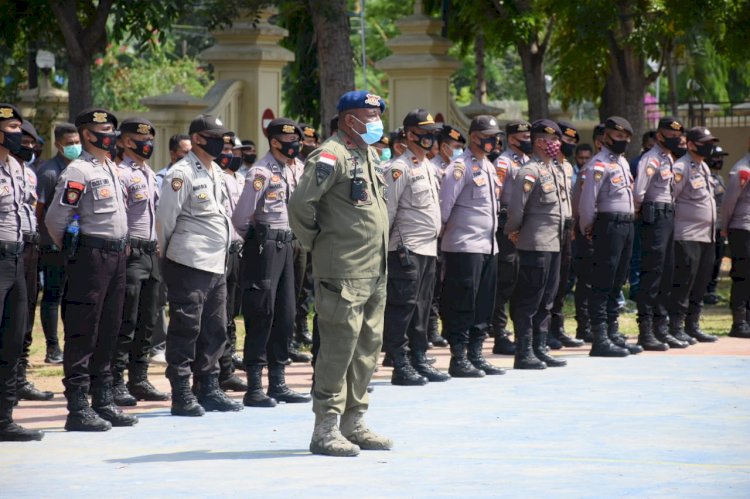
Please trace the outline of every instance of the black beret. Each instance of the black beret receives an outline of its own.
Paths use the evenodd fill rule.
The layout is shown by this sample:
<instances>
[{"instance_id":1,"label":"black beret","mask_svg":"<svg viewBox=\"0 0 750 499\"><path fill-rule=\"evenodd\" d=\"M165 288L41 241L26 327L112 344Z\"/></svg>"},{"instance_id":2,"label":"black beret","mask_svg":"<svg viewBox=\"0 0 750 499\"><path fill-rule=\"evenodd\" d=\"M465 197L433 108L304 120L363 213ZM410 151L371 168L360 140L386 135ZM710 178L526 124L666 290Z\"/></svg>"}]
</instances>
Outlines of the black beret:
<instances>
[{"instance_id":1,"label":"black beret","mask_svg":"<svg viewBox=\"0 0 750 499\"><path fill-rule=\"evenodd\" d=\"M274 136L293 133L297 134L301 141L303 138L303 133L298 123L287 118L276 118L270 122L267 128L267 134L269 138Z\"/></svg>"},{"instance_id":2,"label":"black beret","mask_svg":"<svg viewBox=\"0 0 750 499\"><path fill-rule=\"evenodd\" d=\"M457 129L449 125L444 124L439 136L440 140L452 140L464 144L466 143L466 139L464 135Z\"/></svg>"},{"instance_id":3,"label":"black beret","mask_svg":"<svg viewBox=\"0 0 750 499\"><path fill-rule=\"evenodd\" d=\"M430 113L427 110L420 108L410 111L403 120L403 127L416 127L426 131L438 131L443 127L439 124L435 123L434 119Z\"/></svg>"},{"instance_id":4,"label":"black beret","mask_svg":"<svg viewBox=\"0 0 750 499\"><path fill-rule=\"evenodd\" d=\"M89 108L80 112L76 117L74 123L76 127L88 124L98 124L111 123L116 129L118 125L118 121L115 115L103 108Z\"/></svg>"},{"instance_id":5,"label":"black beret","mask_svg":"<svg viewBox=\"0 0 750 499\"><path fill-rule=\"evenodd\" d=\"M123 120L120 126L119 131L126 133L133 133L147 135L155 135L155 128L151 122L145 118L135 117L131 117Z\"/></svg>"},{"instance_id":6,"label":"black beret","mask_svg":"<svg viewBox=\"0 0 750 499\"><path fill-rule=\"evenodd\" d=\"M631 124L624 118L617 116L610 116L605 122L605 128L608 129L618 131L623 131L631 135L633 134L633 130Z\"/></svg>"},{"instance_id":7,"label":"black beret","mask_svg":"<svg viewBox=\"0 0 750 499\"><path fill-rule=\"evenodd\" d=\"M191 123L189 127L189 134L202 133L209 136L219 137L233 133L224 126L221 120L211 115L203 114L196 117Z\"/></svg>"},{"instance_id":8,"label":"black beret","mask_svg":"<svg viewBox=\"0 0 750 499\"><path fill-rule=\"evenodd\" d=\"M675 117L671 116L665 116L660 119L658 123L658 129L671 130L677 131L684 132L684 127L682 123Z\"/></svg>"},{"instance_id":9,"label":"black beret","mask_svg":"<svg viewBox=\"0 0 750 499\"><path fill-rule=\"evenodd\" d=\"M720 140L713 136L708 128L699 126L698 127L694 127L687 131L686 137L688 141L695 142L702 142L713 141L717 142Z\"/></svg>"},{"instance_id":10,"label":"black beret","mask_svg":"<svg viewBox=\"0 0 750 499\"><path fill-rule=\"evenodd\" d=\"M386 106L384 99L377 95L369 93L368 91L351 91L344 94L340 97L337 107L338 113L351 109L379 108L382 114L385 110Z\"/></svg>"},{"instance_id":11,"label":"black beret","mask_svg":"<svg viewBox=\"0 0 750 499\"><path fill-rule=\"evenodd\" d=\"M478 115L470 122L469 133L480 132L487 135L498 134L501 132L498 126L497 120L493 117L489 115Z\"/></svg>"},{"instance_id":12,"label":"black beret","mask_svg":"<svg viewBox=\"0 0 750 499\"><path fill-rule=\"evenodd\" d=\"M23 133L32 137L36 141L42 141L38 134L34 126L31 122L27 120L23 120L21 127Z\"/></svg>"},{"instance_id":13,"label":"black beret","mask_svg":"<svg viewBox=\"0 0 750 499\"><path fill-rule=\"evenodd\" d=\"M523 119L519 121L512 121L506 124L505 131L506 135L510 135L518 133L525 133L531 131L531 124Z\"/></svg>"},{"instance_id":14,"label":"black beret","mask_svg":"<svg viewBox=\"0 0 750 499\"><path fill-rule=\"evenodd\" d=\"M299 126L302 131L305 138L314 138L317 140L319 139L319 135L316 129L310 125L303 123L299 123Z\"/></svg>"},{"instance_id":15,"label":"black beret","mask_svg":"<svg viewBox=\"0 0 750 499\"><path fill-rule=\"evenodd\" d=\"M0 120L11 119L17 119L23 121L22 116L18 108L10 104L4 103L0 103Z\"/></svg>"},{"instance_id":16,"label":"black beret","mask_svg":"<svg viewBox=\"0 0 750 499\"><path fill-rule=\"evenodd\" d=\"M601 124L596 125L593 130L593 139L595 139L600 136L604 134L605 127L604 123L599 123Z\"/></svg>"},{"instance_id":17,"label":"black beret","mask_svg":"<svg viewBox=\"0 0 750 499\"><path fill-rule=\"evenodd\" d=\"M547 119L541 119L534 121L531 125L531 134L543 134L556 135L561 138L562 133L557 123L551 120Z\"/></svg>"},{"instance_id":18,"label":"black beret","mask_svg":"<svg viewBox=\"0 0 750 499\"><path fill-rule=\"evenodd\" d=\"M558 121L558 125L563 135L572 138L577 142L581 141L580 140L580 136L577 130L572 123L564 121Z\"/></svg>"}]
</instances>

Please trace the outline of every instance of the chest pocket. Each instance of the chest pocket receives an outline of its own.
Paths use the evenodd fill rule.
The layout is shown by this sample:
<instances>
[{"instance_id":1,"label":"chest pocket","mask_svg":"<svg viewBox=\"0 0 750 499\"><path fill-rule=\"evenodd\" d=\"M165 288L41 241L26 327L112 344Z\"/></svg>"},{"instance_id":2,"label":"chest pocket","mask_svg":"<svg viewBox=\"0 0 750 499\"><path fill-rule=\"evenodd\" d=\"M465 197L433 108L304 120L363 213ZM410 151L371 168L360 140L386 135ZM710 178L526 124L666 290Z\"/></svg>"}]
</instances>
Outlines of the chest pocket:
<instances>
[{"instance_id":1,"label":"chest pocket","mask_svg":"<svg viewBox=\"0 0 750 499\"><path fill-rule=\"evenodd\" d=\"M540 192L539 203L545 205L552 204L557 202L557 196L555 187L554 182L550 181L540 185Z\"/></svg>"},{"instance_id":2,"label":"chest pocket","mask_svg":"<svg viewBox=\"0 0 750 499\"><path fill-rule=\"evenodd\" d=\"M206 213L212 211L211 195L208 188L202 188L197 190L193 191L191 199L191 206L193 213Z\"/></svg>"},{"instance_id":3,"label":"chest pocket","mask_svg":"<svg viewBox=\"0 0 750 499\"><path fill-rule=\"evenodd\" d=\"M93 212L96 214L101 214L112 213L116 211L116 197L115 187L109 184L105 184L92 188L93 202Z\"/></svg>"},{"instance_id":4,"label":"chest pocket","mask_svg":"<svg viewBox=\"0 0 750 499\"><path fill-rule=\"evenodd\" d=\"M0 186L0 213L6 213L11 212L14 208L14 202L12 186L8 183L2 183Z\"/></svg>"},{"instance_id":5,"label":"chest pocket","mask_svg":"<svg viewBox=\"0 0 750 499\"><path fill-rule=\"evenodd\" d=\"M265 191L263 210L266 213L283 213L285 210L285 199L284 201L285 192L282 187L272 187Z\"/></svg>"},{"instance_id":6,"label":"chest pocket","mask_svg":"<svg viewBox=\"0 0 750 499\"><path fill-rule=\"evenodd\" d=\"M128 189L128 197L129 203L134 204L144 202L148 200L148 191L145 185L141 184L133 184Z\"/></svg>"},{"instance_id":7,"label":"chest pocket","mask_svg":"<svg viewBox=\"0 0 750 499\"><path fill-rule=\"evenodd\" d=\"M609 188L610 192L618 192L625 188L627 185L626 179L622 173L618 171L614 173L610 173L609 181Z\"/></svg>"},{"instance_id":8,"label":"chest pocket","mask_svg":"<svg viewBox=\"0 0 750 499\"><path fill-rule=\"evenodd\" d=\"M689 180L689 184L687 187L687 194L689 199L694 200L701 200L708 197L709 193L705 179L700 175L693 175Z\"/></svg>"},{"instance_id":9,"label":"chest pocket","mask_svg":"<svg viewBox=\"0 0 750 499\"><path fill-rule=\"evenodd\" d=\"M412 195L411 202L412 207L423 208L429 207L432 196L429 184L424 181L419 181L411 184Z\"/></svg>"}]
</instances>

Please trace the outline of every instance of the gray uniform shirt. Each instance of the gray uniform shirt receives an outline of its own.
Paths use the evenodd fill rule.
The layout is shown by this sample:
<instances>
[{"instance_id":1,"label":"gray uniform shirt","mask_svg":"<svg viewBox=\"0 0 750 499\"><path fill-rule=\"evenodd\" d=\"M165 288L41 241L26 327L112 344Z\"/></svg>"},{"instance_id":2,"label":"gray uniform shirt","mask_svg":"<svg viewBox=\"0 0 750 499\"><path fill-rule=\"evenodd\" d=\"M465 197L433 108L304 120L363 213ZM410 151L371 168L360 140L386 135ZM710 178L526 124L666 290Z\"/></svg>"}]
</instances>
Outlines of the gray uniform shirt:
<instances>
[{"instance_id":1,"label":"gray uniform shirt","mask_svg":"<svg viewBox=\"0 0 750 499\"><path fill-rule=\"evenodd\" d=\"M520 235L515 247L520 250L533 251L559 252L564 220L563 195L566 191L566 180L561 167L551 162L547 164L537 158L533 158L520 169L513 183L511 200L508 209L508 221L503 229L506 236L518 231Z\"/></svg>"},{"instance_id":2,"label":"gray uniform shirt","mask_svg":"<svg viewBox=\"0 0 750 499\"><path fill-rule=\"evenodd\" d=\"M716 226L718 231L722 227L723 227L721 215L723 202L726 191L726 185L724 180L717 171L712 170L711 173L710 179L713 189L716 208Z\"/></svg>"},{"instance_id":3,"label":"gray uniform shirt","mask_svg":"<svg viewBox=\"0 0 750 499\"><path fill-rule=\"evenodd\" d=\"M715 237L716 219L716 208L713 189L710 179L710 172L705 162L697 162L687 153L673 164L674 180L675 219L674 239L685 241L713 242Z\"/></svg>"},{"instance_id":4,"label":"gray uniform shirt","mask_svg":"<svg viewBox=\"0 0 750 499\"><path fill-rule=\"evenodd\" d=\"M21 166L23 173L23 188L24 192L23 207L21 221L22 231L25 233L37 233L36 207L37 199L37 177L33 169L21 162Z\"/></svg>"},{"instance_id":5,"label":"gray uniform shirt","mask_svg":"<svg viewBox=\"0 0 750 499\"><path fill-rule=\"evenodd\" d=\"M500 186L493 166L487 159L477 160L468 148L463 155L451 164L448 168L440 190L440 198L441 216L444 227L441 250L448 252L456 252L490 254L496 254L498 249L495 239L500 190Z\"/></svg>"},{"instance_id":6,"label":"gray uniform shirt","mask_svg":"<svg viewBox=\"0 0 750 499\"><path fill-rule=\"evenodd\" d=\"M16 159L9 155L5 163L0 163L0 241L13 242L17 242L22 240L21 221L23 209L24 189L24 180L22 168Z\"/></svg>"},{"instance_id":7,"label":"gray uniform shirt","mask_svg":"<svg viewBox=\"0 0 750 499\"><path fill-rule=\"evenodd\" d=\"M673 175L673 161L671 155L657 143L650 150L643 154L638 164L637 176L635 181L634 196L635 211L639 211L643 202L673 203L672 189Z\"/></svg>"},{"instance_id":8,"label":"gray uniform shirt","mask_svg":"<svg viewBox=\"0 0 750 499\"><path fill-rule=\"evenodd\" d=\"M224 206L227 214L230 218L232 217L245 185L245 177L236 172L232 172L229 170L224 170L224 181L225 195ZM230 228L231 230L231 241L241 241L244 239L236 230L232 224Z\"/></svg>"},{"instance_id":9,"label":"gray uniform shirt","mask_svg":"<svg viewBox=\"0 0 750 499\"><path fill-rule=\"evenodd\" d=\"M58 247L62 247L62 241L67 226L74 215L79 215L80 234L111 240L116 240L126 237L128 233L125 192L116 172L116 166L108 159L101 163L87 151L83 151L80 157L69 164L59 177L54 197L49 205L45 218L45 223L53 241Z\"/></svg>"},{"instance_id":10,"label":"gray uniform shirt","mask_svg":"<svg viewBox=\"0 0 750 499\"><path fill-rule=\"evenodd\" d=\"M574 177L573 167L567 159L563 159L562 163L555 160L555 164L558 175L557 175L562 181L559 186L562 214L563 218L572 218L572 207L571 200L573 184L573 175Z\"/></svg>"},{"instance_id":11,"label":"gray uniform shirt","mask_svg":"<svg viewBox=\"0 0 750 499\"><path fill-rule=\"evenodd\" d=\"M412 152L408 150L392 162L389 172L385 177L388 195L387 204L390 227L389 251L395 251L401 243L415 253L428 256L437 256L437 238L441 228L441 218L438 181L433 169L434 165L428 160L418 161Z\"/></svg>"},{"instance_id":12,"label":"gray uniform shirt","mask_svg":"<svg viewBox=\"0 0 750 499\"><path fill-rule=\"evenodd\" d=\"M232 216L232 221L237 232L244 237L251 225L264 224L273 229L288 230L289 228L287 205L288 199L293 190L291 173L285 165L280 164L269 151L264 157L255 163L249 171L244 188Z\"/></svg>"},{"instance_id":13,"label":"gray uniform shirt","mask_svg":"<svg viewBox=\"0 0 750 499\"><path fill-rule=\"evenodd\" d=\"M195 154L191 152L175 164L164 179L157 209L157 236L162 253L167 258L181 264L201 270L218 274L224 273L226 257L230 241L230 222L224 207L224 175L216 163L211 162L211 171L207 170Z\"/></svg>"},{"instance_id":14,"label":"gray uniform shirt","mask_svg":"<svg viewBox=\"0 0 750 499\"><path fill-rule=\"evenodd\" d=\"M159 194L156 177L152 170L147 166L141 167L130 158L126 156L118 166L119 176L127 195L126 201L129 233L130 237L151 241L156 240L156 208Z\"/></svg>"},{"instance_id":15,"label":"gray uniform shirt","mask_svg":"<svg viewBox=\"0 0 750 499\"><path fill-rule=\"evenodd\" d=\"M578 205L580 231L585 235L591 230L597 213L613 213L634 214L634 206L632 188L632 179L627 161L620 155L614 154L605 147L593 157L588 165L589 170L585 181L582 187L581 197Z\"/></svg>"},{"instance_id":16,"label":"gray uniform shirt","mask_svg":"<svg viewBox=\"0 0 750 499\"><path fill-rule=\"evenodd\" d=\"M722 207L722 230L735 229L750 230L750 187L747 186L750 182L750 153L737 162L729 173L726 192Z\"/></svg>"},{"instance_id":17,"label":"gray uniform shirt","mask_svg":"<svg viewBox=\"0 0 750 499\"><path fill-rule=\"evenodd\" d=\"M510 204L512 192L513 184L521 167L529 161L529 157L524 154L519 155L511 149L506 149L496 160L495 165L497 176L502 189L500 200L501 206L506 207Z\"/></svg>"},{"instance_id":18,"label":"gray uniform shirt","mask_svg":"<svg viewBox=\"0 0 750 499\"><path fill-rule=\"evenodd\" d=\"M445 162L440 154L439 154L430 161L434 175L438 182L438 186L440 186L445 175L446 171L451 161Z\"/></svg>"},{"instance_id":19,"label":"gray uniform shirt","mask_svg":"<svg viewBox=\"0 0 750 499\"><path fill-rule=\"evenodd\" d=\"M42 217L46 216L50 203L54 197L56 185L60 175L67 166L65 159L59 154L44 163L37 172L37 202L43 203ZM44 248L52 245L53 243L45 223L39 224L40 240L40 246Z\"/></svg>"}]
</instances>

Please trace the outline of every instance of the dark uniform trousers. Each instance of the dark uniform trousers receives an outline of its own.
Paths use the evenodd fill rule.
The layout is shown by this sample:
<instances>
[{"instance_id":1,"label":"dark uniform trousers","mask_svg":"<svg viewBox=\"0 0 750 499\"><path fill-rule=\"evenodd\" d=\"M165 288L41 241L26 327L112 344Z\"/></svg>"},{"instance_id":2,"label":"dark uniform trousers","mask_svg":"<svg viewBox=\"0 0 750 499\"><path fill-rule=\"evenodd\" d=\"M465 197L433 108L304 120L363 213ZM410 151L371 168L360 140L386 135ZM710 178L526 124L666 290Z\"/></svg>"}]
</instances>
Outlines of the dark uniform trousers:
<instances>
[{"instance_id":1,"label":"dark uniform trousers","mask_svg":"<svg viewBox=\"0 0 750 499\"><path fill-rule=\"evenodd\" d=\"M58 322L59 310L66 282L65 259L62 252L50 246L41 247L40 264L44 281L42 299L40 306L40 319L48 347L59 346L58 332Z\"/></svg>"},{"instance_id":2,"label":"dark uniform trousers","mask_svg":"<svg viewBox=\"0 0 750 499\"><path fill-rule=\"evenodd\" d=\"M225 275L205 271L177 263L168 259L164 259L163 276L167 285L169 308L169 324L167 336L165 357L167 361L166 375L170 380L188 376L192 373L196 376L209 376L218 375L219 369L218 360L224 350L226 342L226 310L227 288Z\"/></svg>"},{"instance_id":3,"label":"dark uniform trousers","mask_svg":"<svg viewBox=\"0 0 750 499\"><path fill-rule=\"evenodd\" d=\"M126 281L125 268L126 257L124 252L110 251L80 246L75 256L67 261L66 272L68 277L62 304L62 316L64 325L65 341L63 360L64 374L63 383L67 389L85 386L112 383L111 365L122 320Z\"/></svg>"},{"instance_id":4,"label":"dark uniform trousers","mask_svg":"<svg viewBox=\"0 0 750 499\"><path fill-rule=\"evenodd\" d=\"M670 297L670 317L680 324L684 323L686 317L699 317L702 309L703 298L711 277L715 255L714 243L691 241L675 241L674 248L674 279Z\"/></svg>"},{"instance_id":5,"label":"dark uniform trousers","mask_svg":"<svg viewBox=\"0 0 750 499\"><path fill-rule=\"evenodd\" d=\"M627 279L632 251L634 233L633 216L629 214L613 213L598 213L593 225L593 251L590 278L591 284L591 295L589 299L589 313L592 326L615 323L619 315L618 297L622 287Z\"/></svg>"},{"instance_id":6,"label":"dark uniform trousers","mask_svg":"<svg viewBox=\"0 0 750 499\"><path fill-rule=\"evenodd\" d=\"M388 267L387 294L384 321L384 347L386 352L395 357L408 346L412 352L426 352L428 344L427 329L434 288L436 257L410 253L411 266L403 267L396 251L390 251L387 260Z\"/></svg>"},{"instance_id":7,"label":"dark uniform trousers","mask_svg":"<svg viewBox=\"0 0 750 499\"><path fill-rule=\"evenodd\" d=\"M236 323L235 319L240 313L242 298L242 289L240 285L241 271L241 257L240 253L241 247L240 241L231 243L227 261L226 279L227 293L226 306L227 322L226 326L227 332L227 344L219 360L220 370L221 375L226 377L235 371L232 356L235 352L236 340Z\"/></svg>"},{"instance_id":8,"label":"dark uniform trousers","mask_svg":"<svg viewBox=\"0 0 750 499\"><path fill-rule=\"evenodd\" d=\"M572 262L572 238L573 218L565 219L563 235L561 242L561 250L559 254L559 276L557 288L553 300L550 313L551 330L557 332L563 329L564 320L563 309L565 296L567 289L567 285L570 274Z\"/></svg>"},{"instance_id":9,"label":"dark uniform trousers","mask_svg":"<svg viewBox=\"0 0 750 499\"><path fill-rule=\"evenodd\" d=\"M746 315L750 316L750 231L741 229L728 229L728 235L732 264L730 275L732 282L730 298L730 307L733 311L745 307L747 311Z\"/></svg>"},{"instance_id":10,"label":"dark uniform trousers","mask_svg":"<svg viewBox=\"0 0 750 499\"><path fill-rule=\"evenodd\" d=\"M246 331L244 350L244 361L247 366L267 365L276 366L283 365L289 356L288 348L289 336L293 330L295 313L295 299L293 253L291 231L271 231L265 236L259 232L248 236L243 253L244 264L242 310L244 316Z\"/></svg>"},{"instance_id":11,"label":"dark uniform trousers","mask_svg":"<svg viewBox=\"0 0 750 499\"><path fill-rule=\"evenodd\" d=\"M313 301L313 292L314 284L312 276L312 261L308 252L304 250L296 239L293 241L294 259L294 277L296 308L296 315L295 320L296 324L300 324L308 319Z\"/></svg>"},{"instance_id":12,"label":"dark uniform trousers","mask_svg":"<svg viewBox=\"0 0 750 499\"><path fill-rule=\"evenodd\" d=\"M22 253L15 255L0 251L0 317L2 317L0 324L0 404L11 406L16 402L16 368L22 353L27 317L27 294Z\"/></svg>"},{"instance_id":13,"label":"dark uniform trousers","mask_svg":"<svg viewBox=\"0 0 750 499\"><path fill-rule=\"evenodd\" d=\"M662 203L644 203L641 210L641 218L638 225L640 233L641 243L640 281L637 299L638 318L653 317L666 319L668 315L668 298L672 285L674 261L674 244L673 240L674 226L674 210L673 205Z\"/></svg>"},{"instance_id":14,"label":"dark uniform trousers","mask_svg":"<svg viewBox=\"0 0 750 499\"><path fill-rule=\"evenodd\" d=\"M115 369L122 371L130 365L148 364L153 332L155 328L159 309L159 295L161 283L161 276L159 259L154 252L145 249L133 248L126 262L126 280L123 318L117 342L117 351L114 362Z\"/></svg>"},{"instance_id":15,"label":"dark uniform trousers","mask_svg":"<svg viewBox=\"0 0 750 499\"><path fill-rule=\"evenodd\" d=\"M506 306L511 300L518 277L519 269L518 258L516 248L514 244L503 232L504 226L507 219L507 214L501 213L496 236L499 251L498 258L498 273L496 289L495 303L492 321L493 328L495 332L500 332L507 328L509 313L506 313Z\"/></svg>"},{"instance_id":16,"label":"dark uniform trousers","mask_svg":"<svg viewBox=\"0 0 750 499\"><path fill-rule=\"evenodd\" d=\"M37 302L38 288L38 272L39 250L37 245L32 243L25 243L23 253L24 273L27 292L27 297L28 317L26 323L23 345L23 352L20 361L27 366L29 365L29 358Z\"/></svg>"},{"instance_id":17,"label":"dark uniform trousers","mask_svg":"<svg viewBox=\"0 0 750 499\"><path fill-rule=\"evenodd\" d=\"M576 229L575 238L573 242L575 247L575 256L573 260L573 267L576 278L576 283L574 292L575 312L575 318L579 329L586 329L590 324L589 310L588 310L591 291L590 272L591 274L591 264L593 253L593 242Z\"/></svg>"},{"instance_id":18,"label":"dark uniform trousers","mask_svg":"<svg viewBox=\"0 0 750 499\"><path fill-rule=\"evenodd\" d=\"M715 293L717 288L721 268L721 264L726 252L726 245L727 241L726 238L721 235L721 232L718 228L715 232L715 258L710 281L707 287L707 293Z\"/></svg>"},{"instance_id":19,"label":"dark uniform trousers","mask_svg":"<svg viewBox=\"0 0 750 499\"><path fill-rule=\"evenodd\" d=\"M441 311L444 322L444 334L451 345L466 344L470 338L484 337L491 320L494 307L497 273L497 256L488 254L444 252L445 262L445 276L441 306Z\"/></svg>"},{"instance_id":20,"label":"dark uniform trousers","mask_svg":"<svg viewBox=\"0 0 750 499\"><path fill-rule=\"evenodd\" d=\"M428 321L428 338L429 336L429 329L433 324L437 327L440 317L440 301L442 293L444 276L444 257L440 249L441 239L438 239L438 246L437 257L435 263L435 274L432 298L430 306Z\"/></svg>"},{"instance_id":21,"label":"dark uniform trousers","mask_svg":"<svg viewBox=\"0 0 750 499\"><path fill-rule=\"evenodd\" d=\"M532 251L518 250L519 274L512 298L513 306L511 311L515 335L531 338L533 333L545 332L549 331L550 311L558 286L560 274L560 252Z\"/></svg>"}]
</instances>

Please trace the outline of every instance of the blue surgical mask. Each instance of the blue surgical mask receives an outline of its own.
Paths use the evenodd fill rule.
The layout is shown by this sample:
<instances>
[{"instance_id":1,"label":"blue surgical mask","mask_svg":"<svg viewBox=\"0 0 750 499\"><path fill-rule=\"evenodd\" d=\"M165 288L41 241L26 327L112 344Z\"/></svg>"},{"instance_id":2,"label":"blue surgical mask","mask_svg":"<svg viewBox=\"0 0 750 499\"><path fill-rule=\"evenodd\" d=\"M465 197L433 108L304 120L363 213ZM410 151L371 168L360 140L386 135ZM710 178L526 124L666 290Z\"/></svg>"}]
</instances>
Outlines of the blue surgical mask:
<instances>
[{"instance_id":1,"label":"blue surgical mask","mask_svg":"<svg viewBox=\"0 0 750 499\"><path fill-rule=\"evenodd\" d=\"M390 160L392 156L391 149L389 148L384 148L381 153L380 157L381 161L386 161Z\"/></svg>"},{"instance_id":2,"label":"blue surgical mask","mask_svg":"<svg viewBox=\"0 0 750 499\"><path fill-rule=\"evenodd\" d=\"M363 134L357 132L366 144L371 145L379 141L383 137L384 127L382 120L378 119L375 121L365 123L360 120L355 116L353 116L355 119L366 126L366 132Z\"/></svg>"},{"instance_id":3,"label":"blue surgical mask","mask_svg":"<svg viewBox=\"0 0 750 499\"><path fill-rule=\"evenodd\" d=\"M72 145L68 145L63 147L63 156L70 160L75 160L81 155L82 151L82 144L74 144Z\"/></svg>"},{"instance_id":4,"label":"blue surgical mask","mask_svg":"<svg viewBox=\"0 0 750 499\"><path fill-rule=\"evenodd\" d=\"M464 152L462 148L454 148L453 150L452 148L452 153L451 160L454 161L458 159Z\"/></svg>"}]
</instances>

